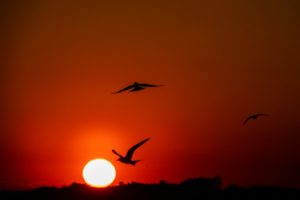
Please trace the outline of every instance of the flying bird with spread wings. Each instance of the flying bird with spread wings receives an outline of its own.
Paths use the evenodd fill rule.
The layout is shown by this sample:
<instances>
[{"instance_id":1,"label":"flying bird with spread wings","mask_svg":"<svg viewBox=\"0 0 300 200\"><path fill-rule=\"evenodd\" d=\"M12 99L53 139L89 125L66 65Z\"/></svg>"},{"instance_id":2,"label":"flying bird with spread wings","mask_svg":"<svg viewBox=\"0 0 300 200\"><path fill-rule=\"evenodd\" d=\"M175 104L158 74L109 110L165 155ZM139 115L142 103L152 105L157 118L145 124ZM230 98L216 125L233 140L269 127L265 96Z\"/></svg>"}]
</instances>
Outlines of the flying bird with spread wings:
<instances>
[{"instance_id":1,"label":"flying bird with spread wings","mask_svg":"<svg viewBox=\"0 0 300 200\"><path fill-rule=\"evenodd\" d=\"M120 154L113 149L112 152L120 157L116 160L119 161L125 164L129 164L134 165L138 162L142 160L132 160L133 155L136 149L138 148L150 139L151 138L147 138L136 144L130 148L125 156L120 155Z\"/></svg>"},{"instance_id":2,"label":"flying bird with spread wings","mask_svg":"<svg viewBox=\"0 0 300 200\"><path fill-rule=\"evenodd\" d=\"M113 93L113 94L120 93L127 90L131 90L128 92L134 92L144 89L148 87L159 87L163 85L155 85L151 84L143 83L134 82L134 83L118 91L114 92Z\"/></svg>"},{"instance_id":3,"label":"flying bird with spread wings","mask_svg":"<svg viewBox=\"0 0 300 200\"><path fill-rule=\"evenodd\" d=\"M254 120L258 118L258 117L265 116L270 116L268 114L260 113L256 113L258 114L254 114L247 117L243 123L244 126L249 120Z\"/></svg>"}]
</instances>

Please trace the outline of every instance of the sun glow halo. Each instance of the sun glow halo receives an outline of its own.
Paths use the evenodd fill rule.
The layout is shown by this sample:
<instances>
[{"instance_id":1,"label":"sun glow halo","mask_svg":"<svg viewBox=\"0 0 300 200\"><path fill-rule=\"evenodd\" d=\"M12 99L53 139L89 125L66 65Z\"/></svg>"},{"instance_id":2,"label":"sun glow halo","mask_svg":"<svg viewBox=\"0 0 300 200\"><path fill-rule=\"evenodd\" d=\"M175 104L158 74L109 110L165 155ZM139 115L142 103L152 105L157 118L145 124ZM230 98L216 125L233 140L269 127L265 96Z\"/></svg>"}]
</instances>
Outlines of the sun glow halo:
<instances>
[{"instance_id":1,"label":"sun glow halo","mask_svg":"<svg viewBox=\"0 0 300 200\"><path fill-rule=\"evenodd\" d=\"M104 159L95 159L88 162L83 169L83 177L86 183L91 186L96 187L105 187L111 184L114 180L116 176L116 171L114 166L108 161Z\"/></svg>"}]
</instances>

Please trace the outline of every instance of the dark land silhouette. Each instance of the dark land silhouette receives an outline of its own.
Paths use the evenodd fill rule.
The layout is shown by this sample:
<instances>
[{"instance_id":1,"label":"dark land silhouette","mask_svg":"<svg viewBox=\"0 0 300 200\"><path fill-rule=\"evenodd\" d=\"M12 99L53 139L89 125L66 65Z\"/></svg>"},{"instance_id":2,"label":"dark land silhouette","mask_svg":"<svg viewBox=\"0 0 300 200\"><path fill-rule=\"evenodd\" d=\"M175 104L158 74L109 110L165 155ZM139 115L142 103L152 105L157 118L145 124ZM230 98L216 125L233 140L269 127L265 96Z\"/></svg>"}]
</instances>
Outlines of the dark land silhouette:
<instances>
[{"instance_id":1,"label":"dark land silhouette","mask_svg":"<svg viewBox=\"0 0 300 200\"><path fill-rule=\"evenodd\" d=\"M74 183L68 186L58 188L56 187L41 187L30 190L16 191L0 191L0 198L3 199L53 199L58 200L62 199L81 200L92 200L96 199L111 200L129 199L133 200L140 199L146 200L155 199L210 199L215 197L220 198L224 198L236 197L241 199L259 197L264 197L268 198L272 197L287 198L291 198L296 199L300 197L300 189L294 188L263 186L241 187L233 185L222 187L222 179L218 176L211 178L204 177L194 178L190 178L176 184L167 182L162 180L158 183L152 184L146 184L134 182L125 184L121 182L118 186L112 186L105 188L93 188L87 185L83 184Z\"/></svg>"}]
</instances>

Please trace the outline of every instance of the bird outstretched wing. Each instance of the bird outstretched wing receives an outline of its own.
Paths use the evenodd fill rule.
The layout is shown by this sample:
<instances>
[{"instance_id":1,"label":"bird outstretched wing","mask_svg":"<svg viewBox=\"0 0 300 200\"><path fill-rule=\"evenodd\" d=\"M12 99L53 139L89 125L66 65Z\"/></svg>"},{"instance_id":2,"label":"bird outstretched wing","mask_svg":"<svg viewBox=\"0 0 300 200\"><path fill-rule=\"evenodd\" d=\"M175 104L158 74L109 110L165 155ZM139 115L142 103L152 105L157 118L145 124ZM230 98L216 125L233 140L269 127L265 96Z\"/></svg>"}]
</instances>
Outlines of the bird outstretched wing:
<instances>
[{"instance_id":1,"label":"bird outstretched wing","mask_svg":"<svg viewBox=\"0 0 300 200\"><path fill-rule=\"evenodd\" d=\"M111 93L114 94L119 93L130 89L134 87L134 85L129 85L131 86L128 86L118 91Z\"/></svg>"},{"instance_id":2,"label":"bird outstretched wing","mask_svg":"<svg viewBox=\"0 0 300 200\"><path fill-rule=\"evenodd\" d=\"M112 152L120 157L124 157L121 155L113 149L112 148Z\"/></svg>"},{"instance_id":3,"label":"bird outstretched wing","mask_svg":"<svg viewBox=\"0 0 300 200\"><path fill-rule=\"evenodd\" d=\"M139 86L144 87L159 87L163 85L157 85L144 83L140 83Z\"/></svg>"},{"instance_id":4,"label":"bird outstretched wing","mask_svg":"<svg viewBox=\"0 0 300 200\"><path fill-rule=\"evenodd\" d=\"M260 116L270 116L267 114L261 113L257 113L256 115L257 117Z\"/></svg>"},{"instance_id":5,"label":"bird outstretched wing","mask_svg":"<svg viewBox=\"0 0 300 200\"><path fill-rule=\"evenodd\" d=\"M128 151L125 157L125 159L127 159L131 160L132 157L136 149L142 145L150 139L151 138L146 138L148 139L145 139L142 141L131 147Z\"/></svg>"},{"instance_id":6,"label":"bird outstretched wing","mask_svg":"<svg viewBox=\"0 0 300 200\"><path fill-rule=\"evenodd\" d=\"M252 117L253 119L253 116L252 116L248 116L250 117L247 117L243 123L244 126Z\"/></svg>"}]
</instances>

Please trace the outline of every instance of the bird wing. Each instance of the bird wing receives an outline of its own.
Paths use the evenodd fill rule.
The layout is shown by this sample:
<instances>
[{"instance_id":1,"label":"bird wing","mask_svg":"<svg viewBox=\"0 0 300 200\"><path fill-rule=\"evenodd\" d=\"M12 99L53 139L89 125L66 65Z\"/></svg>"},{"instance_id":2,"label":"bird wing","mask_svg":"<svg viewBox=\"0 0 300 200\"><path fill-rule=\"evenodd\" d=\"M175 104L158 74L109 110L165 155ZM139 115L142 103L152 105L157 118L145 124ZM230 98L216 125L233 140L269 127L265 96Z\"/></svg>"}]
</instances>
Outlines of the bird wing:
<instances>
[{"instance_id":1,"label":"bird wing","mask_svg":"<svg viewBox=\"0 0 300 200\"><path fill-rule=\"evenodd\" d=\"M131 147L128 151L125 157L125 159L127 159L131 160L132 157L136 149L142 145L150 139L151 138L146 138L148 139L145 139L137 144Z\"/></svg>"},{"instance_id":2,"label":"bird wing","mask_svg":"<svg viewBox=\"0 0 300 200\"><path fill-rule=\"evenodd\" d=\"M163 85L156 85L152 84L140 83L139 86L144 87L158 87Z\"/></svg>"},{"instance_id":3,"label":"bird wing","mask_svg":"<svg viewBox=\"0 0 300 200\"><path fill-rule=\"evenodd\" d=\"M118 91L114 92L113 93L113 94L122 92L130 89L134 87L134 85L129 85L131 86L128 86Z\"/></svg>"},{"instance_id":4,"label":"bird wing","mask_svg":"<svg viewBox=\"0 0 300 200\"><path fill-rule=\"evenodd\" d=\"M256 116L270 116L267 114L261 113L257 113L259 114L256 114Z\"/></svg>"},{"instance_id":5,"label":"bird wing","mask_svg":"<svg viewBox=\"0 0 300 200\"><path fill-rule=\"evenodd\" d=\"M113 149L112 148L112 152L120 157L124 157L121 155Z\"/></svg>"},{"instance_id":6,"label":"bird wing","mask_svg":"<svg viewBox=\"0 0 300 200\"><path fill-rule=\"evenodd\" d=\"M247 117L243 123L244 126L252 117L253 119L253 116L252 116L248 116L250 117Z\"/></svg>"}]
</instances>

